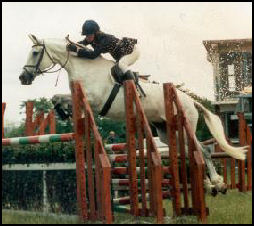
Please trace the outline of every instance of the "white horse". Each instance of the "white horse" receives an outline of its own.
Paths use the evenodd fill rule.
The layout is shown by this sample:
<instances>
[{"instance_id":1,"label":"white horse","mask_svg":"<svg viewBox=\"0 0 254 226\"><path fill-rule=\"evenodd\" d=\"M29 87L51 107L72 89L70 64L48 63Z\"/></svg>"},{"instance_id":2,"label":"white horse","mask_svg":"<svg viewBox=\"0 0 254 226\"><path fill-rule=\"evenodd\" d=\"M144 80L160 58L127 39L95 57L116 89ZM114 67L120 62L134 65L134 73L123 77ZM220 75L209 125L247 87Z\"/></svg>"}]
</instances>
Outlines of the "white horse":
<instances>
[{"instance_id":1,"label":"white horse","mask_svg":"<svg viewBox=\"0 0 254 226\"><path fill-rule=\"evenodd\" d=\"M51 39L39 40L33 35L28 35L34 44L28 56L27 63L24 67L23 71L19 77L20 80L23 85L30 85L37 75L47 72L57 64L63 68L68 72L69 82L79 80L84 88L86 92L91 107L95 113L99 113L104 105L114 85L111 74L111 69L115 63L100 56L93 60L78 57L73 55L66 51L66 40L62 39ZM177 90L177 94L182 104L193 131L196 131L198 116L197 108L201 110L204 114L205 121L211 133L221 148L232 157L236 159L244 160L247 147L234 147L228 144L221 121L218 116L215 115L194 100L189 96L181 91ZM166 118L165 116L163 88L162 84L142 83L141 85L145 92L146 97L141 98L142 104L147 118L149 122L155 125L159 136L162 142L168 143L165 124ZM210 188L215 188L219 191L225 191L226 187L221 176L217 174L211 160L208 156L206 149L202 148L201 144L197 142L204 153L206 164L208 166L211 182L207 177L205 184ZM124 91L122 86L119 92L106 116L106 117L117 120L125 120Z\"/></svg>"}]
</instances>

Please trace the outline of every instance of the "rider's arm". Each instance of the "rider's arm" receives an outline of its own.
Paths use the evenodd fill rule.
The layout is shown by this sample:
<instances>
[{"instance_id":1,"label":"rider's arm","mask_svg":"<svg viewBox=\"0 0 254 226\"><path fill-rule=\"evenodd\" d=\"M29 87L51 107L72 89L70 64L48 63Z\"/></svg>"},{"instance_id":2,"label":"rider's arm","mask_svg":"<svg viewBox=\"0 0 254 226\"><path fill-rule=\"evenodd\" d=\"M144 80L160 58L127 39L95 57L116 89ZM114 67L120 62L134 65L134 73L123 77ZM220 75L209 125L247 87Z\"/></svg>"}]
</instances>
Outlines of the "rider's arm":
<instances>
[{"instance_id":1,"label":"rider's arm","mask_svg":"<svg viewBox=\"0 0 254 226\"><path fill-rule=\"evenodd\" d=\"M77 53L78 58L79 57L83 57L91 59L94 59L99 56L102 52L100 48L95 48L93 52L93 50L83 49L79 49Z\"/></svg>"},{"instance_id":2,"label":"rider's arm","mask_svg":"<svg viewBox=\"0 0 254 226\"><path fill-rule=\"evenodd\" d=\"M81 44L85 45L85 46L89 44L86 40L87 39L82 40L76 43Z\"/></svg>"}]
</instances>

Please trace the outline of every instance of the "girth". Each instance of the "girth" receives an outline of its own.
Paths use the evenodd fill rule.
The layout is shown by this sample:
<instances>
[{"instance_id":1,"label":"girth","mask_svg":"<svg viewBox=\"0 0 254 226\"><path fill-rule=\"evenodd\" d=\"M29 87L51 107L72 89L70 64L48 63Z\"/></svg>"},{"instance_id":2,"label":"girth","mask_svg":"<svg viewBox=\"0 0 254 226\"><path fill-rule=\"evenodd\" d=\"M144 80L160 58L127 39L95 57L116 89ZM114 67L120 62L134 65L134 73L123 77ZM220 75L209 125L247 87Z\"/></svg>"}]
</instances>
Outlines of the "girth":
<instances>
[{"instance_id":1,"label":"girth","mask_svg":"<svg viewBox=\"0 0 254 226\"><path fill-rule=\"evenodd\" d=\"M124 74L120 71L114 71L119 69L119 68L114 66L111 70L111 73L116 83L115 84L109 96L100 113L98 114L101 116L105 116L108 112L111 107L112 104L118 93L120 88L123 84L123 82L130 79ZM138 76L135 72L134 74L135 78L134 81L136 85L137 88L139 89L143 96L146 96L141 86L139 85L138 80ZM118 75L122 73L122 75L120 76Z\"/></svg>"},{"instance_id":2,"label":"girth","mask_svg":"<svg viewBox=\"0 0 254 226\"><path fill-rule=\"evenodd\" d=\"M100 113L98 114L101 116L105 116L108 112L111 107L112 104L115 98L118 93L120 88L122 85L123 84L116 83L115 84L109 96L109 97L103 107Z\"/></svg>"}]
</instances>

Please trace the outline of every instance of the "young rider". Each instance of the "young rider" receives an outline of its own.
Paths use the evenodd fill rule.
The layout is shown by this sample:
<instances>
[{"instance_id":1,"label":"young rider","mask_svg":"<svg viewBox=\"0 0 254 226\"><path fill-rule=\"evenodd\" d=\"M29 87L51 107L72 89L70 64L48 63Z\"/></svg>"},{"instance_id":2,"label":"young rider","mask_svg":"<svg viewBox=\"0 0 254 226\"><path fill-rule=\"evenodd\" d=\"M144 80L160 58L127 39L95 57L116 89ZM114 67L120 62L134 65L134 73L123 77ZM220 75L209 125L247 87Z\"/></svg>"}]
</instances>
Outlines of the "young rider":
<instances>
[{"instance_id":1,"label":"young rider","mask_svg":"<svg viewBox=\"0 0 254 226\"><path fill-rule=\"evenodd\" d=\"M82 35L86 36L84 40L77 43L85 45L89 44L93 47L94 51L84 48L82 49L77 47L75 44L68 44L66 49L70 51L77 52L77 57L85 57L90 59L94 59L102 53L110 53L112 57L116 60L117 64L112 68L112 73L115 78L118 82L122 80L124 76L126 80L134 78L133 73L127 68L131 65L134 64L139 57L140 54L136 44L137 44L137 39L127 38L119 39L112 35L104 33L100 29L99 25L93 20L86 20L82 27Z\"/></svg>"}]
</instances>

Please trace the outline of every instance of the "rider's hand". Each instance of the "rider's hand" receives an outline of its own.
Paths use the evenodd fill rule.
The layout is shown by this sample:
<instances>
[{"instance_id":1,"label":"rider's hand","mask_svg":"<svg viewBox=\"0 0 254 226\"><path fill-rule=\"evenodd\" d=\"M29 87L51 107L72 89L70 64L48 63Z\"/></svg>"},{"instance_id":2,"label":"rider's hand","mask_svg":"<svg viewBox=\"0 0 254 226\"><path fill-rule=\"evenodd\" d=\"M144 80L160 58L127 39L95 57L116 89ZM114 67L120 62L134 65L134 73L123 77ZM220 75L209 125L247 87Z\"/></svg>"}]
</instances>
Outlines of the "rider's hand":
<instances>
[{"instance_id":1,"label":"rider's hand","mask_svg":"<svg viewBox=\"0 0 254 226\"><path fill-rule=\"evenodd\" d=\"M77 52L77 49L76 45L69 43L66 47L67 51Z\"/></svg>"}]
</instances>

